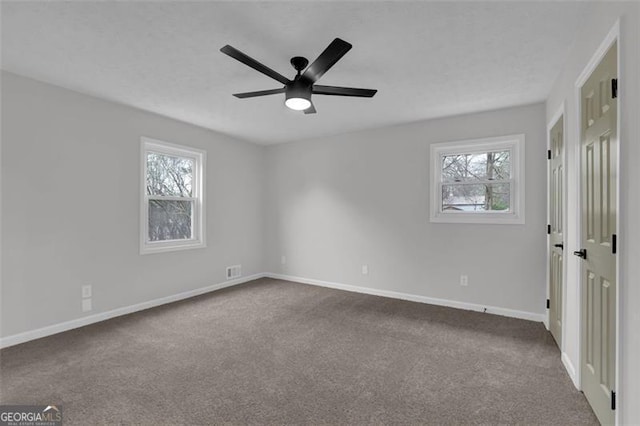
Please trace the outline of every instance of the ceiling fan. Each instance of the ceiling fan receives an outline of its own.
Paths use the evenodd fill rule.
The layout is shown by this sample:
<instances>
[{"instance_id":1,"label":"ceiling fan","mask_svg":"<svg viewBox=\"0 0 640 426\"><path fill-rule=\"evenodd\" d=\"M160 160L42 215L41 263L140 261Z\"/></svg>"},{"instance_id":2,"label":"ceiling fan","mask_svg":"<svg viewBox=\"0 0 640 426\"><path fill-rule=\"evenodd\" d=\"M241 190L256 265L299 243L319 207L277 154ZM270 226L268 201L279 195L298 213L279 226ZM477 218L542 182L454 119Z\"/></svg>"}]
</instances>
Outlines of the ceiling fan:
<instances>
[{"instance_id":1,"label":"ceiling fan","mask_svg":"<svg viewBox=\"0 0 640 426\"><path fill-rule=\"evenodd\" d=\"M301 109L306 114L314 114L316 110L311 100L312 94L321 95L360 97L373 97L378 90L318 85L314 83L319 79L352 48L351 44L337 37L329 45L311 65L307 67L309 62L306 58L298 56L292 58L290 62L297 72L296 76L291 80L229 45L225 45L220 51L285 85L281 88L259 91L240 93L232 95L238 98L247 98L285 93L285 105L291 109L300 111Z\"/></svg>"}]
</instances>

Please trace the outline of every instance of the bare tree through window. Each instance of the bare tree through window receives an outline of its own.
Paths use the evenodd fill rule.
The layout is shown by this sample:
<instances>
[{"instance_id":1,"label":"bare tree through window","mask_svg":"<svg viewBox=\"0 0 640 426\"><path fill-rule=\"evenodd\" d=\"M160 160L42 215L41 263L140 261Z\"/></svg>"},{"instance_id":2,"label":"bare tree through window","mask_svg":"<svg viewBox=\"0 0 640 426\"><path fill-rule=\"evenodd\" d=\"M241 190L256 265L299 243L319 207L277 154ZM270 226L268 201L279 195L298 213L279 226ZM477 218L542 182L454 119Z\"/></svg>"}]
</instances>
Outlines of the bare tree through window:
<instances>
[{"instance_id":1,"label":"bare tree through window","mask_svg":"<svg viewBox=\"0 0 640 426\"><path fill-rule=\"evenodd\" d=\"M146 191L149 199L148 210L148 241L179 240L192 238L193 216L194 209L193 188L194 159L186 157L175 156L152 152L148 152L146 162Z\"/></svg>"},{"instance_id":2,"label":"bare tree through window","mask_svg":"<svg viewBox=\"0 0 640 426\"><path fill-rule=\"evenodd\" d=\"M442 210L471 211L508 211L510 207L510 185L511 173L510 150L481 153L443 155L442 160Z\"/></svg>"}]
</instances>

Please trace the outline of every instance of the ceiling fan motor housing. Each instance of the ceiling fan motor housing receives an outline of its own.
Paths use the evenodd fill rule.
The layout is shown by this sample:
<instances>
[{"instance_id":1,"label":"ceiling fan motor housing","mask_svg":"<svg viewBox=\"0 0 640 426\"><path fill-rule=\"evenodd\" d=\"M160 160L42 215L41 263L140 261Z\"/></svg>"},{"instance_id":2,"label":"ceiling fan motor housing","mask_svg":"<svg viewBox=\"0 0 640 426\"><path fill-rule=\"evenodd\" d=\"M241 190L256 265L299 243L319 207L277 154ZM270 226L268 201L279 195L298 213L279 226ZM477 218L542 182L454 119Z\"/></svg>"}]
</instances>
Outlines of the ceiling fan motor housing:
<instances>
[{"instance_id":1,"label":"ceiling fan motor housing","mask_svg":"<svg viewBox=\"0 0 640 426\"><path fill-rule=\"evenodd\" d=\"M309 82L302 79L295 79L294 81L290 81L286 86L286 91L285 95L286 99L295 98L300 98L310 100L312 91L312 86Z\"/></svg>"}]
</instances>

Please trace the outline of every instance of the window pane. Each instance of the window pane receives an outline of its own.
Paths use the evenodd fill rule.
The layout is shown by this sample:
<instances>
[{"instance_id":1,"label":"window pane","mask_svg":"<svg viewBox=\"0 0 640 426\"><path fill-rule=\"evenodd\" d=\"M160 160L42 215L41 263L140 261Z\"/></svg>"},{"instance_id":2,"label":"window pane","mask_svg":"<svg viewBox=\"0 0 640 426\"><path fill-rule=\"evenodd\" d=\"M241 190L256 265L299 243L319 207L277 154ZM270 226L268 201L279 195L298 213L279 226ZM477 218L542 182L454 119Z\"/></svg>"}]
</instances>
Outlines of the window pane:
<instances>
[{"instance_id":1,"label":"window pane","mask_svg":"<svg viewBox=\"0 0 640 426\"><path fill-rule=\"evenodd\" d=\"M495 211L508 212L510 209L510 184L465 184L461 185L442 185L442 211Z\"/></svg>"},{"instance_id":2,"label":"window pane","mask_svg":"<svg viewBox=\"0 0 640 426\"><path fill-rule=\"evenodd\" d=\"M194 164L194 160L190 158L166 155L152 152L147 152L147 170L146 183L148 195L179 196L188 197L192 197L192 187Z\"/></svg>"},{"instance_id":3,"label":"window pane","mask_svg":"<svg viewBox=\"0 0 640 426\"><path fill-rule=\"evenodd\" d=\"M510 151L498 151L474 154L458 154L446 155L442 157L442 182L455 182L485 180L497 180L510 179Z\"/></svg>"},{"instance_id":4,"label":"window pane","mask_svg":"<svg viewBox=\"0 0 640 426\"><path fill-rule=\"evenodd\" d=\"M148 223L149 241L156 241L171 240L192 239L192 223L193 201L187 201L149 200Z\"/></svg>"}]
</instances>

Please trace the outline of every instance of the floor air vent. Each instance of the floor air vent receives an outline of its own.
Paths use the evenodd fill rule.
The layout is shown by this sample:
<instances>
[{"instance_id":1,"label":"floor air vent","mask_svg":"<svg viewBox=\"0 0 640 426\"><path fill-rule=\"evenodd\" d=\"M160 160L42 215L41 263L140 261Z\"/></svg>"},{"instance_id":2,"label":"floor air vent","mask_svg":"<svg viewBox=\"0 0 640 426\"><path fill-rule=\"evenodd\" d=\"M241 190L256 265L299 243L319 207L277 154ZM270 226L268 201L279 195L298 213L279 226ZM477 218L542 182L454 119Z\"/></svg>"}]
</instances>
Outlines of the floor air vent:
<instances>
[{"instance_id":1,"label":"floor air vent","mask_svg":"<svg viewBox=\"0 0 640 426\"><path fill-rule=\"evenodd\" d=\"M240 277L242 273L241 270L241 265L234 265L226 268L226 279L228 280Z\"/></svg>"}]
</instances>

